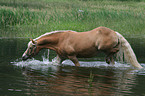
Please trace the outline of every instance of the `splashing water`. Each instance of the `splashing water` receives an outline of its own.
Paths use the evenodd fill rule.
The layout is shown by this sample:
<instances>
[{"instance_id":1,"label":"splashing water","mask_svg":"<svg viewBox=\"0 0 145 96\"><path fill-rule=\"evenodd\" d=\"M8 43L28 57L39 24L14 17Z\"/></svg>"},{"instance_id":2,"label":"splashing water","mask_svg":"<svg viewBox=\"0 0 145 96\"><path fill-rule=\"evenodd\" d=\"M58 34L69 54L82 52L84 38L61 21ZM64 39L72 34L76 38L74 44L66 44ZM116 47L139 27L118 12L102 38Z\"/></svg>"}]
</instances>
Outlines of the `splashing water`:
<instances>
[{"instance_id":1,"label":"splashing water","mask_svg":"<svg viewBox=\"0 0 145 96\"><path fill-rule=\"evenodd\" d=\"M45 70L45 72L51 69L51 70L56 71L59 69L59 63L58 65L56 57L51 60L53 61L49 61L49 60L48 56L45 56L45 53L42 57L42 61L34 59L35 58L30 59L26 61L22 61L21 59L17 59L16 61L12 62L11 63L16 66L21 68L26 67L28 67L35 70L42 70L44 72ZM134 69L134 67L133 67L129 64L124 64L116 62L115 61L115 65L110 65L103 61L88 61L90 62L84 61L80 61L80 65L82 65L79 67L87 67L102 68L110 68L122 70L130 69ZM138 70L134 70L135 72L135 73L143 75L145 75L145 65L144 63L141 63L141 64L144 68L143 68L140 70L136 69ZM72 61L68 60L66 60L62 62L63 66L75 66Z\"/></svg>"},{"instance_id":2,"label":"splashing water","mask_svg":"<svg viewBox=\"0 0 145 96\"><path fill-rule=\"evenodd\" d=\"M57 63L56 57L51 60L53 61L49 61L49 58L48 58L44 56L42 56L43 61L37 60L33 58L26 61L23 61L17 60L13 62L10 62L17 66L21 67L34 66L49 66L47 65L51 66L55 66L60 64ZM117 64L113 65L110 65L105 62L101 61L90 61L92 62L88 61L90 62L80 61L81 68L82 67L99 67L97 68L104 67L113 67L126 68L130 67L130 65L118 63L119 62L114 62ZM66 60L61 63L64 65L75 66L72 61L68 60Z\"/></svg>"},{"instance_id":3,"label":"splashing water","mask_svg":"<svg viewBox=\"0 0 145 96\"><path fill-rule=\"evenodd\" d=\"M49 52L50 52L48 49L47 52L46 50L42 56L42 61L34 59L35 58L30 59L26 61L22 61L21 59L17 59L16 61L12 62L10 62L17 66L22 68L23 67L29 67L33 69L45 69L45 70L49 68L54 69L52 70L57 70L56 66L57 67L60 65L57 63L57 59L56 57L54 58L50 61L49 60L50 55ZM132 68L130 64L124 64L117 62L115 62L115 65L110 65L103 61L91 61L87 62L83 61L79 61L81 66L79 67L89 67L104 68L111 68L109 67L114 68L121 69ZM64 65L71 66L75 66L72 61L68 60L66 60L61 63ZM145 64L140 64L144 67L145 67ZM141 69L144 70L145 70L145 68Z\"/></svg>"},{"instance_id":4,"label":"splashing water","mask_svg":"<svg viewBox=\"0 0 145 96\"><path fill-rule=\"evenodd\" d=\"M47 71L49 67L49 71L51 67L52 70L57 70L57 66L54 65L58 65L54 62L56 62L54 58L52 63L52 61L49 61L49 55L46 56L44 52L44 55L42 57L42 61L34 59L34 58L26 60L27 61L22 61L21 58L17 59L16 61L12 62L11 63L16 66L21 68L26 67L28 67L32 69L39 70Z\"/></svg>"}]
</instances>

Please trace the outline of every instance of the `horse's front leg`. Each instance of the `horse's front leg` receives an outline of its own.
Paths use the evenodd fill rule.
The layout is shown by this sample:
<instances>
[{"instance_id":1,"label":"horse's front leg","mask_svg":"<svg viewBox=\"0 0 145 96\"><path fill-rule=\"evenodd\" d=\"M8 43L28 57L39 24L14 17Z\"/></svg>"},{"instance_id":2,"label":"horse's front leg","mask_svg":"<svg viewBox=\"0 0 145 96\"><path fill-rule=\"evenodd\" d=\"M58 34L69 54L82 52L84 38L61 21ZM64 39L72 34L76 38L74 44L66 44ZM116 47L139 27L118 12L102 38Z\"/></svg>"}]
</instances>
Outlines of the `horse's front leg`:
<instances>
[{"instance_id":1,"label":"horse's front leg","mask_svg":"<svg viewBox=\"0 0 145 96\"><path fill-rule=\"evenodd\" d=\"M61 63L66 59L62 58L60 58L62 57L57 54L56 58L56 62L59 64L63 64Z\"/></svg>"},{"instance_id":2,"label":"horse's front leg","mask_svg":"<svg viewBox=\"0 0 145 96\"><path fill-rule=\"evenodd\" d=\"M80 66L80 65L76 56L68 56L68 57L75 65L76 66Z\"/></svg>"},{"instance_id":3,"label":"horse's front leg","mask_svg":"<svg viewBox=\"0 0 145 96\"><path fill-rule=\"evenodd\" d=\"M59 65L57 64L62 64L62 62L66 59L61 58L57 53L57 56L53 59L52 60L53 63Z\"/></svg>"},{"instance_id":4,"label":"horse's front leg","mask_svg":"<svg viewBox=\"0 0 145 96\"><path fill-rule=\"evenodd\" d=\"M56 62L59 64L63 63L61 61L61 59L59 55L58 54L56 57Z\"/></svg>"}]
</instances>

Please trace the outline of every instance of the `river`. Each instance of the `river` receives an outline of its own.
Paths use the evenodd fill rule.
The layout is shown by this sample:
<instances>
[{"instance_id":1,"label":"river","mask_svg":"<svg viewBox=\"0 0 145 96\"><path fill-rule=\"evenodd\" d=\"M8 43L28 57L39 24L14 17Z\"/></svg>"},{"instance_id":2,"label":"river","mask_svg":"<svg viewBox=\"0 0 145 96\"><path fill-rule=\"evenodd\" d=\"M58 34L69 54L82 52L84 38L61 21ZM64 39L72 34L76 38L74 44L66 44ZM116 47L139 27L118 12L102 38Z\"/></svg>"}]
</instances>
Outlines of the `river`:
<instances>
[{"instance_id":1,"label":"river","mask_svg":"<svg viewBox=\"0 0 145 96\"><path fill-rule=\"evenodd\" d=\"M24 61L21 60L21 57L24 51L26 50L29 39L27 38L0 38L0 96L122 96L126 95L133 96L145 96L145 81L144 83L145 77L145 38L127 38L131 45L140 63L144 68L139 70L134 68L127 64L116 63L113 67L105 63L103 55L98 56L96 59L80 59L81 67L75 67L72 62L68 60L64 61L62 65L56 65L52 59L57 55L51 50L49 60L47 57L47 50L42 50L35 58Z\"/></svg>"}]
</instances>

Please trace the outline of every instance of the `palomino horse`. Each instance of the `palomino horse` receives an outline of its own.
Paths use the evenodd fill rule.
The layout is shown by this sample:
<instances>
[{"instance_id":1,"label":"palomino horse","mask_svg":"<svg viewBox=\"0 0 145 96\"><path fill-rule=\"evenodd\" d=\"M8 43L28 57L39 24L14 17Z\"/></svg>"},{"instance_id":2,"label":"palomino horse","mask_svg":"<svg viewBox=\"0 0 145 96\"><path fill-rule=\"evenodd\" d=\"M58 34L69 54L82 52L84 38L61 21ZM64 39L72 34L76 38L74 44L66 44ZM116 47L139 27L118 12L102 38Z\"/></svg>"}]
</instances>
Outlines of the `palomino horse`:
<instances>
[{"instance_id":1,"label":"palomino horse","mask_svg":"<svg viewBox=\"0 0 145 96\"><path fill-rule=\"evenodd\" d=\"M123 50L123 54L125 54L125 59L127 59L127 61L135 67L139 68L143 68L142 67L138 62L134 53L130 45L124 37L120 34L108 28L104 27L99 27L90 31L84 32L66 31L57 31L46 33L35 39L33 40L32 38L31 40L28 44L28 48L27 49L24 53L22 57L23 60L25 60L32 57L36 55L40 50L45 48L54 50L58 55L57 54L57 59L58 63L62 63L65 59L70 59L75 65L76 66L80 66L80 65L77 58L87 58L95 56L100 52L104 52L106 55L106 62L109 64L114 64L114 62L113 55L117 53L119 50Z\"/></svg>"}]
</instances>

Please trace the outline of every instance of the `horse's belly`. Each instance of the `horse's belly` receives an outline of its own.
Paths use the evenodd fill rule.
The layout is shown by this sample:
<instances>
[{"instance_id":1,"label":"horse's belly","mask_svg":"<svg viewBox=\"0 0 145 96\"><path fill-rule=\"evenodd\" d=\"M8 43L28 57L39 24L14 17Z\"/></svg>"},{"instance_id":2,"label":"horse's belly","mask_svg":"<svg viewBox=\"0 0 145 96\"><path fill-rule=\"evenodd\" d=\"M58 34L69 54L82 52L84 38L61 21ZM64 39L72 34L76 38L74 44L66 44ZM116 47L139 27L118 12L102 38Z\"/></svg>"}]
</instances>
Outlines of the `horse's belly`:
<instances>
[{"instance_id":1,"label":"horse's belly","mask_svg":"<svg viewBox=\"0 0 145 96\"><path fill-rule=\"evenodd\" d=\"M99 51L98 52L95 48L95 50L88 50L80 52L77 53L77 57L80 58L88 58L93 57L97 55Z\"/></svg>"}]
</instances>

